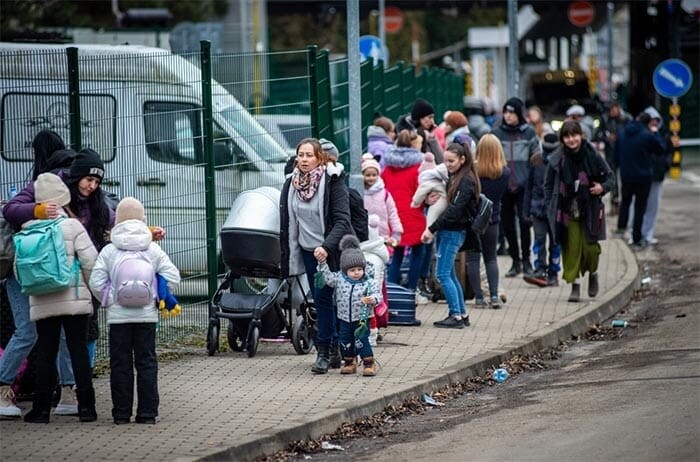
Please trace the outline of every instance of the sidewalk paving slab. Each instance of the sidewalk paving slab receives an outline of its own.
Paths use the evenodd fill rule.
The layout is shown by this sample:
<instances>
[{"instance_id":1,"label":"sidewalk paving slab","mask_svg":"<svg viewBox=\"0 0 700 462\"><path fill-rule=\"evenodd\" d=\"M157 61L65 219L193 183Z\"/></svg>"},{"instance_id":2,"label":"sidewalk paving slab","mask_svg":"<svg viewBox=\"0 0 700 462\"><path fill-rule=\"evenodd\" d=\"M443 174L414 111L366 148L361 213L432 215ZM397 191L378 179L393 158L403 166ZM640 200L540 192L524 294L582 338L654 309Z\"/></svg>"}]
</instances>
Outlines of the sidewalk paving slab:
<instances>
[{"instance_id":1,"label":"sidewalk paving slab","mask_svg":"<svg viewBox=\"0 0 700 462\"><path fill-rule=\"evenodd\" d=\"M560 281L560 287L541 288L527 284L521 278L501 279L501 291L507 294L508 301L501 310L469 308L472 326L461 330L434 328L432 323L447 315L447 304L435 303L419 306L417 316L422 326L390 326L384 342L374 349L381 366L377 377L341 376L337 370L318 376L309 372L315 354L297 355L290 343L261 343L256 356L250 359L243 353L225 352L209 358L203 348L199 354L159 365L160 419L157 425L113 425L111 417L111 405L108 376L96 379L98 422L81 424L76 417L54 416L48 425L28 424L18 420L0 420L0 451L3 461L37 460L108 461L131 460L167 461L228 460L244 461L282 449L291 441L317 437L332 432L343 423L378 412L388 406L478 374L516 353L526 354L558 343L611 316L628 302L639 283L639 269L634 255L620 239L600 242L603 249L599 265L600 293L595 300L587 298L584 278L582 303L567 303L570 286ZM502 275L510 265L508 257L498 257ZM19 403L26 413L31 403Z\"/></svg>"}]
</instances>

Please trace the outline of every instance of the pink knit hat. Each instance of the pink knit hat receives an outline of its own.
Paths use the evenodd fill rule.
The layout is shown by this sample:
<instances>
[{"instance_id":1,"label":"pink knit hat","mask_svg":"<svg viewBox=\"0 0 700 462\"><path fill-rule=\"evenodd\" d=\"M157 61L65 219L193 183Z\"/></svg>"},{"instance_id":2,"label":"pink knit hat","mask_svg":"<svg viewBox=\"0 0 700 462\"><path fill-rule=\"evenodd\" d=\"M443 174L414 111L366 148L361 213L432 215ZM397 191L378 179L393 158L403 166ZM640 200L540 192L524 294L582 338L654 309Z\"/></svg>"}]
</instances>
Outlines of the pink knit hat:
<instances>
[{"instance_id":1,"label":"pink knit hat","mask_svg":"<svg viewBox=\"0 0 700 462\"><path fill-rule=\"evenodd\" d=\"M381 173L381 169L380 165L371 153L366 153L362 155L361 162L361 172L364 173L366 169L371 168L376 169L377 173Z\"/></svg>"}]
</instances>

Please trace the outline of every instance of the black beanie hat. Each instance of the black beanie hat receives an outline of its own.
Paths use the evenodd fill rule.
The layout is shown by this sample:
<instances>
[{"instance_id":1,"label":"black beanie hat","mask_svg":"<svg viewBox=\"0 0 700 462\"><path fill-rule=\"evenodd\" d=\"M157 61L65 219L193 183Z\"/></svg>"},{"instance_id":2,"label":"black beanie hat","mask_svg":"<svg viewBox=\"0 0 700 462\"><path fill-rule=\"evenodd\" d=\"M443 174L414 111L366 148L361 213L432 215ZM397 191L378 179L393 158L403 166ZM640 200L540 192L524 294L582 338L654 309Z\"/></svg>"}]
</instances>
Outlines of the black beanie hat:
<instances>
[{"instance_id":1,"label":"black beanie hat","mask_svg":"<svg viewBox=\"0 0 700 462\"><path fill-rule=\"evenodd\" d=\"M558 136L554 133L548 133L543 136L542 148L543 152L547 154L551 153L559 147L559 140Z\"/></svg>"},{"instance_id":2,"label":"black beanie hat","mask_svg":"<svg viewBox=\"0 0 700 462\"><path fill-rule=\"evenodd\" d=\"M513 112L517 115L518 119L519 125L526 123L524 112L525 105L523 101L516 97L512 97L506 101L503 107L503 112L509 111Z\"/></svg>"},{"instance_id":3,"label":"black beanie hat","mask_svg":"<svg viewBox=\"0 0 700 462\"><path fill-rule=\"evenodd\" d=\"M419 123L420 119L431 114L435 113L433 106L427 101L420 98L415 101L413 106L411 110L411 118L414 123Z\"/></svg>"},{"instance_id":4,"label":"black beanie hat","mask_svg":"<svg viewBox=\"0 0 700 462\"><path fill-rule=\"evenodd\" d=\"M88 176L93 176L102 181L104 177L104 164L97 153L93 149L86 148L79 151L70 167L69 178L74 181L77 181L82 178Z\"/></svg>"},{"instance_id":5,"label":"black beanie hat","mask_svg":"<svg viewBox=\"0 0 700 462\"><path fill-rule=\"evenodd\" d=\"M344 272L353 267L360 267L365 268L366 262L364 255L360 247L360 243L358 238L351 234L346 235L340 240L339 247L341 251L340 260L340 266L342 271Z\"/></svg>"}]
</instances>

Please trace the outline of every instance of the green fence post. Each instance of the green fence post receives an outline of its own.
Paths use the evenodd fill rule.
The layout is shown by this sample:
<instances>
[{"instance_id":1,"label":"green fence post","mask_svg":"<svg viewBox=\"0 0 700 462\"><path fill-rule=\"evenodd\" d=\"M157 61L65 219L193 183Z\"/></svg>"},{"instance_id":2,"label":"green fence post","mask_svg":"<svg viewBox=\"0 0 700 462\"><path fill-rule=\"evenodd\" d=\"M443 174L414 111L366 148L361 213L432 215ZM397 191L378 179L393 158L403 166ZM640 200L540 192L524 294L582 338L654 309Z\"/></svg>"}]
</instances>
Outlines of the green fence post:
<instances>
[{"instance_id":1,"label":"green fence post","mask_svg":"<svg viewBox=\"0 0 700 462\"><path fill-rule=\"evenodd\" d=\"M312 128L312 136L319 139L318 94L318 88L316 71L317 63L316 59L317 51L317 45L309 45L307 48L307 63L310 106L310 120Z\"/></svg>"},{"instance_id":2,"label":"green fence post","mask_svg":"<svg viewBox=\"0 0 700 462\"><path fill-rule=\"evenodd\" d=\"M79 82L79 72L78 47L68 47L66 50L67 55L68 75L69 99L70 140L71 148L76 151L82 149L81 130L80 99Z\"/></svg>"},{"instance_id":3,"label":"green fence post","mask_svg":"<svg viewBox=\"0 0 700 462\"><path fill-rule=\"evenodd\" d=\"M205 199L206 221L207 263L207 281L209 298L213 295L217 288L217 250L216 195L214 151L213 116L211 43L209 41L204 40L200 42L200 51L202 82L203 140L205 167Z\"/></svg>"},{"instance_id":4,"label":"green fence post","mask_svg":"<svg viewBox=\"0 0 700 462\"><path fill-rule=\"evenodd\" d=\"M374 65L373 60L369 59L360 64L361 84L361 136L363 150L367 145L367 127L371 125L373 121L373 117L375 110L373 80L373 71Z\"/></svg>"},{"instance_id":5,"label":"green fence post","mask_svg":"<svg viewBox=\"0 0 700 462\"><path fill-rule=\"evenodd\" d=\"M332 85L330 73L329 50L323 49L317 54L316 67L316 74L318 105L319 137L327 139L336 143L333 119L333 114Z\"/></svg>"}]
</instances>

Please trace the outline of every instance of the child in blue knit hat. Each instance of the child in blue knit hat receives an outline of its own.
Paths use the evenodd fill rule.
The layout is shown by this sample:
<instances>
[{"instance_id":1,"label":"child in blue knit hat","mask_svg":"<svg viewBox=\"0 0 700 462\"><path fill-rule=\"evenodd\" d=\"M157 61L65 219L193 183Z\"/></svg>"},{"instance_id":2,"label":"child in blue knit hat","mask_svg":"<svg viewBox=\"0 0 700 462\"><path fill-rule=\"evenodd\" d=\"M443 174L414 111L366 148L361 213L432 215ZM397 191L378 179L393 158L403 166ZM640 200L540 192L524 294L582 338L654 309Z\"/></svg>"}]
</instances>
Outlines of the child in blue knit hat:
<instances>
[{"instance_id":1,"label":"child in blue knit hat","mask_svg":"<svg viewBox=\"0 0 700 462\"><path fill-rule=\"evenodd\" d=\"M340 374L355 374L357 370L356 358L358 353L363 362L363 376L375 376L377 372L377 366L369 339L369 319L374 316L374 307L382 301L381 291L377 286L371 273L371 265L367 264L358 239L353 235L346 235L340 240L339 247L341 251L340 262L340 271L332 272L325 261L319 261L319 268L323 275L326 285L334 288L334 298L336 303L339 328L339 340L344 361Z\"/></svg>"}]
</instances>

